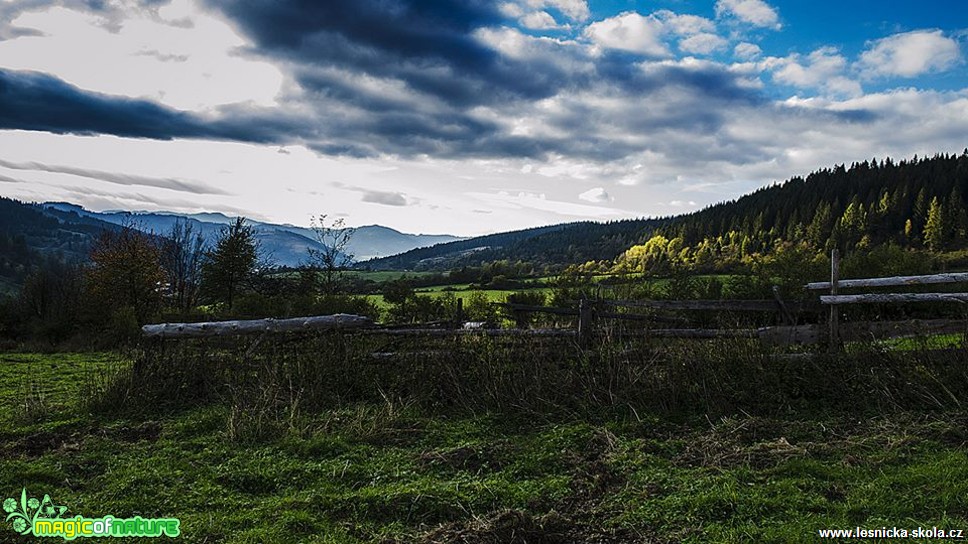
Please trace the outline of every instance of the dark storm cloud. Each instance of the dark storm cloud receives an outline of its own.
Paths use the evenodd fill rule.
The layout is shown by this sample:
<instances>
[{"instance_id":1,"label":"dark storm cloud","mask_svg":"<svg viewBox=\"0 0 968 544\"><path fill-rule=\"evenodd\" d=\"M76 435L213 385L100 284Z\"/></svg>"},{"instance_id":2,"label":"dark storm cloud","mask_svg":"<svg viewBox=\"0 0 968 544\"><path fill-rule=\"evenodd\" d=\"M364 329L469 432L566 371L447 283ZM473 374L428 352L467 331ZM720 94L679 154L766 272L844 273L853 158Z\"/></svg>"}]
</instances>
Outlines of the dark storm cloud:
<instances>
[{"instance_id":1,"label":"dark storm cloud","mask_svg":"<svg viewBox=\"0 0 968 544\"><path fill-rule=\"evenodd\" d=\"M559 88L560 80L547 80L539 77L544 71L521 72L525 66L518 62L509 62L473 36L474 30L505 22L492 2L477 0L332 0L325 2L308 0L254 1L209 2L211 6L225 13L254 41L259 54L313 66L335 66L403 81L412 89L456 106L466 106L511 97L535 99L552 95ZM308 88L319 88L317 79L297 76L300 84Z\"/></svg>"},{"instance_id":2,"label":"dark storm cloud","mask_svg":"<svg viewBox=\"0 0 968 544\"><path fill-rule=\"evenodd\" d=\"M8 169L68 174L125 186L143 186L167 189L202 195L227 195L231 194L221 189L201 182L181 180L172 178L158 178L110 172L66 166L44 164L36 162L16 163L0 159L0 166Z\"/></svg>"},{"instance_id":3,"label":"dark storm cloud","mask_svg":"<svg viewBox=\"0 0 968 544\"><path fill-rule=\"evenodd\" d=\"M227 14L265 50L302 59L343 65L350 64L384 70L391 67L385 62L390 57L411 60L421 59L426 64L441 63L474 71L497 60L495 53L470 37L470 32L479 27L499 22L501 18L491 2L475 0L331 0L324 2L309 0L276 1L272 0L236 0L227 2L213 1L211 5Z\"/></svg>"},{"instance_id":4,"label":"dark storm cloud","mask_svg":"<svg viewBox=\"0 0 968 544\"><path fill-rule=\"evenodd\" d=\"M108 134L125 137L167 140L181 138L221 139L264 143L274 141L280 137L278 122L266 124L260 119L230 118L207 120L195 115L165 107L151 101L106 95L84 91L57 78L42 73L0 70L0 128L79 134L83 135Z\"/></svg>"},{"instance_id":5,"label":"dark storm cloud","mask_svg":"<svg viewBox=\"0 0 968 544\"><path fill-rule=\"evenodd\" d=\"M738 84L738 77L720 65L693 67L659 64L645 71L640 56L608 51L594 59L579 44L528 39L526 54L509 56L492 49L479 33L484 27L500 33L505 22L489 3L454 0L334 0L326 2L291 0L239 2L209 2L212 7L225 13L255 44L252 53L284 63L305 94L300 100L319 113L318 139L307 138L310 147L322 153L358 156L386 154L449 157L538 157L552 153L610 161L642 149L598 134L595 128L620 126L636 133L670 130L717 132L724 122L718 107L755 106L766 102L759 92ZM499 119L510 122L535 116L535 103L543 99L599 90L615 94L629 104L625 112L602 111L576 103L574 110L545 119L561 134L534 136L510 135L507 125L479 116L480 108L490 108ZM692 99L685 107L664 108L662 93L670 89Z\"/></svg>"},{"instance_id":6,"label":"dark storm cloud","mask_svg":"<svg viewBox=\"0 0 968 544\"><path fill-rule=\"evenodd\" d=\"M175 110L154 102L89 93L48 75L0 70L0 128L159 139L194 138L277 144L301 144L326 155L461 158L521 157L542 159L553 155L612 162L647 150L695 161L737 153L729 161L763 160L763 146L744 144L723 129L740 119L769 115L779 120L825 115L835 125L872 123L874 115L861 109L834 114L777 105L725 65L711 62L651 62L638 55L607 50L592 53L583 40L544 40L516 32L496 9L497 2L482 0L230 0L207 0L210 8L225 15L253 45L239 54L269 60L286 72L294 86L280 94L277 107L259 109L243 104L225 106L206 116ZM110 2L74 2L114 23L123 19ZM177 61L182 58L143 51L162 60ZM153 2L142 2L139 9L154 9ZM534 125L534 132L517 128Z\"/></svg>"}]
</instances>

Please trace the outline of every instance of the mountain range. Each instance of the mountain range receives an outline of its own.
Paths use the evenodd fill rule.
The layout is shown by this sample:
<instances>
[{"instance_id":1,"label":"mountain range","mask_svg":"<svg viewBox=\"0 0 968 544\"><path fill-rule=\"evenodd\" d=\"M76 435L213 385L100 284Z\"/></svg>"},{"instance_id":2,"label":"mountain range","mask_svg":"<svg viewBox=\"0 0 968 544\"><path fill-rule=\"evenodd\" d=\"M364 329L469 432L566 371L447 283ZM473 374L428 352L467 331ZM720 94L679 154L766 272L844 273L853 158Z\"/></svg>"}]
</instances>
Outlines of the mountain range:
<instances>
[{"instance_id":1,"label":"mountain range","mask_svg":"<svg viewBox=\"0 0 968 544\"><path fill-rule=\"evenodd\" d=\"M757 190L743 197L680 216L595 223L588 221L547 226L464 239L448 236L412 235L377 225L357 228L349 249L356 256L357 266L377 270L449 270L496 261L523 262L547 272L598 261L613 262L635 246L656 240L649 252L659 247L668 260L697 271L726 267L791 244L809 247L816 252L866 250L888 245L910 250L940 252L968 249L968 150L961 154L938 155L895 162L888 158L826 168ZM84 259L97 232L129 224L162 235L178 220L188 220L209 239L234 218L215 212L185 216L164 212L92 212L67 203L26 204L0 197L0 290L20 282L45 255L61 259ZM297 266L305 261L308 248L320 248L311 229L253 221L260 244L278 266Z\"/></svg>"},{"instance_id":2,"label":"mountain range","mask_svg":"<svg viewBox=\"0 0 968 544\"><path fill-rule=\"evenodd\" d=\"M187 221L208 240L214 239L226 224L233 222L235 218L219 213L181 214L170 212L139 212L117 211L93 212L73 204L56 202L41 204L45 208L96 219L117 225L132 224L138 229L160 234L167 233L177 221ZM456 236L442 235L408 234L381 225L370 225L356 228L348 246L348 252L354 260L359 261L402 253L416 248L459 240ZM307 249L322 249L322 245L316 238L316 232L309 228L249 220L248 223L254 226L257 238L266 257L279 266L298 266L306 261Z\"/></svg>"}]
</instances>

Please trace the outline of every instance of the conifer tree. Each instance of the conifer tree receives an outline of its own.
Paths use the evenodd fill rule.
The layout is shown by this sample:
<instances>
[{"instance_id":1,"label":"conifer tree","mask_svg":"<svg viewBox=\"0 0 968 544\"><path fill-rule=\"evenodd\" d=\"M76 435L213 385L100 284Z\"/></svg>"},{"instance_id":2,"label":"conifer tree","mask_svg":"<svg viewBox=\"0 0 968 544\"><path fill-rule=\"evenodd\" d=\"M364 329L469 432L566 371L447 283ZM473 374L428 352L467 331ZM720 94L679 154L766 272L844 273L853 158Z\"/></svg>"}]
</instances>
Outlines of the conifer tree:
<instances>
[{"instance_id":1,"label":"conifer tree","mask_svg":"<svg viewBox=\"0 0 968 544\"><path fill-rule=\"evenodd\" d=\"M946 220L944 210L936 196L931 201L927 215L927 219L924 230L924 242L931 251L939 251L945 248L948 236L948 225L946 225Z\"/></svg>"}]
</instances>

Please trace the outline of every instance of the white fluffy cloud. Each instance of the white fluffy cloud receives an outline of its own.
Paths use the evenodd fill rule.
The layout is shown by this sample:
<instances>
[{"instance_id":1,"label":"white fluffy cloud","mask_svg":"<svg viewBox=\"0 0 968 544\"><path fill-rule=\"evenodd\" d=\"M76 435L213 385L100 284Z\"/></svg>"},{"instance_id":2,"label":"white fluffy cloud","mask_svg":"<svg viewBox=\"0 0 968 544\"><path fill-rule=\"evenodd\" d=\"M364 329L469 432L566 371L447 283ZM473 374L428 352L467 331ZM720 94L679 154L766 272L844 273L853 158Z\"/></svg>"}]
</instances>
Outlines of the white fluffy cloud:
<instances>
[{"instance_id":1,"label":"white fluffy cloud","mask_svg":"<svg viewBox=\"0 0 968 544\"><path fill-rule=\"evenodd\" d=\"M941 30L918 30L894 35L869 43L869 48L861 54L859 66L864 74L871 77L882 76L891 76L912 77L932 71L942 71L961 62L962 58L960 47L956 41L944 35Z\"/></svg>"},{"instance_id":2,"label":"white fluffy cloud","mask_svg":"<svg viewBox=\"0 0 968 544\"><path fill-rule=\"evenodd\" d=\"M780 29L779 15L775 9L762 0L718 0L715 7L715 10L718 17L728 16L727 15L735 17L740 20L758 27Z\"/></svg>"},{"instance_id":3,"label":"white fluffy cloud","mask_svg":"<svg viewBox=\"0 0 968 544\"><path fill-rule=\"evenodd\" d=\"M678 14L668 10L660 10L653 15L665 24L667 28L676 34L685 36L703 33L710 33L715 32L716 28L715 22L704 17L686 14Z\"/></svg>"},{"instance_id":4,"label":"white fluffy cloud","mask_svg":"<svg viewBox=\"0 0 968 544\"><path fill-rule=\"evenodd\" d=\"M758 45L747 42L741 42L735 46L734 53L740 60L752 60L757 58L762 54L762 50Z\"/></svg>"},{"instance_id":5,"label":"white fluffy cloud","mask_svg":"<svg viewBox=\"0 0 968 544\"><path fill-rule=\"evenodd\" d=\"M858 83L844 75L847 67L847 59L841 55L837 49L830 47L824 47L814 51L804 59L798 53L782 59L768 59L764 64L774 68L773 79L778 82L800 88L811 89L820 89L836 95L853 97L862 94L862 89Z\"/></svg>"},{"instance_id":6,"label":"white fluffy cloud","mask_svg":"<svg viewBox=\"0 0 968 544\"><path fill-rule=\"evenodd\" d=\"M662 21L650 16L644 16L635 12L625 12L617 16L593 23L586 28L585 35L595 43L604 47L632 52L655 57L667 57L671 54L667 46L663 43L662 36L664 30Z\"/></svg>"},{"instance_id":7,"label":"white fluffy cloud","mask_svg":"<svg viewBox=\"0 0 968 544\"><path fill-rule=\"evenodd\" d=\"M728 43L725 39L715 34L707 33L700 33L688 37L679 42L679 48L683 51L689 53L704 54L708 54L718 50L724 49Z\"/></svg>"},{"instance_id":8,"label":"white fluffy cloud","mask_svg":"<svg viewBox=\"0 0 968 544\"><path fill-rule=\"evenodd\" d=\"M535 30L543 30L560 28L556 20L548 13L544 11L538 11L527 14L519 20L524 27Z\"/></svg>"}]
</instances>

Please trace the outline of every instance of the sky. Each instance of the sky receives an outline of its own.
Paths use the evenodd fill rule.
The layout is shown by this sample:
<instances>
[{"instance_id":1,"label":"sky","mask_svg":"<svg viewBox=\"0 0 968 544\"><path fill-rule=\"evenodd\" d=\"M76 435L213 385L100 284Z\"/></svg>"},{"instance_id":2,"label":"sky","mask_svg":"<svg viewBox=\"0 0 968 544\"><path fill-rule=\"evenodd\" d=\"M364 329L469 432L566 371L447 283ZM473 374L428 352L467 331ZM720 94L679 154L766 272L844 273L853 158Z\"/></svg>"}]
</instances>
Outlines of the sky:
<instances>
[{"instance_id":1,"label":"sky","mask_svg":"<svg viewBox=\"0 0 968 544\"><path fill-rule=\"evenodd\" d=\"M0 0L0 195L28 201L69 201L93 210L212 211L307 226L313 216L343 217L348 225L382 224L405 232L474 235L563 222L663 216L689 212L816 169L869 160L962 152L968 145L968 9L961 1L575 0Z\"/></svg>"}]
</instances>

